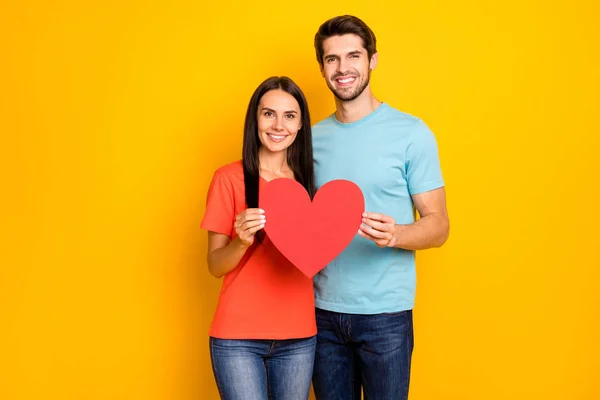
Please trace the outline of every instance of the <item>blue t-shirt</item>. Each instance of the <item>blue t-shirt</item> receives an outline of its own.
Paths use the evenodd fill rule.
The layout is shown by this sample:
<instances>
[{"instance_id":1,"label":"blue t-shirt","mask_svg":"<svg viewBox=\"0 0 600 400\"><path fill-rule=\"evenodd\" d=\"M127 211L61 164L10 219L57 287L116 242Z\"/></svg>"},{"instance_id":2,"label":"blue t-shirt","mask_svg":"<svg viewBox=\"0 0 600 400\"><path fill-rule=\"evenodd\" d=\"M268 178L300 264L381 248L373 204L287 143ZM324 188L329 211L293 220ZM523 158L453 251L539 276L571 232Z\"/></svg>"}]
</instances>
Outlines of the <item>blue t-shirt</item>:
<instances>
[{"instance_id":1,"label":"blue t-shirt","mask_svg":"<svg viewBox=\"0 0 600 400\"><path fill-rule=\"evenodd\" d=\"M317 188L334 179L345 179L356 183L364 193L366 211L383 213L394 218L397 224L409 224L415 222L415 211L411 196L444 186L439 161L436 141L432 132L420 119L397 110L384 103L361 120L346 124L339 122L333 114L313 127L313 140ZM391 248L380 248L371 241L357 235L348 247L314 278L316 307L332 311L359 314L373 314L413 309L416 284L414 251Z\"/></svg>"}]
</instances>

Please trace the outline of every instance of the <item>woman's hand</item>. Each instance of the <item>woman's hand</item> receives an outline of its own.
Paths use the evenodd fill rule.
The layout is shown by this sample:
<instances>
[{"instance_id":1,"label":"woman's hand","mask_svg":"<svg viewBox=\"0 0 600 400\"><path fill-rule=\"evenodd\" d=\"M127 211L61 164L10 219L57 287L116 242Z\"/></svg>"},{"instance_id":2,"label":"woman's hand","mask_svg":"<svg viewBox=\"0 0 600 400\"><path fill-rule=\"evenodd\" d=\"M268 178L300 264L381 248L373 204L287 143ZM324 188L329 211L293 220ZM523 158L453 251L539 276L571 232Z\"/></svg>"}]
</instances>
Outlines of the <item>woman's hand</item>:
<instances>
[{"instance_id":1,"label":"woman's hand","mask_svg":"<svg viewBox=\"0 0 600 400\"><path fill-rule=\"evenodd\" d=\"M236 217L234 224L235 231L241 243L246 247L251 246L254 242L256 232L263 229L266 221L263 209L255 208L251 209L246 209Z\"/></svg>"}]
</instances>

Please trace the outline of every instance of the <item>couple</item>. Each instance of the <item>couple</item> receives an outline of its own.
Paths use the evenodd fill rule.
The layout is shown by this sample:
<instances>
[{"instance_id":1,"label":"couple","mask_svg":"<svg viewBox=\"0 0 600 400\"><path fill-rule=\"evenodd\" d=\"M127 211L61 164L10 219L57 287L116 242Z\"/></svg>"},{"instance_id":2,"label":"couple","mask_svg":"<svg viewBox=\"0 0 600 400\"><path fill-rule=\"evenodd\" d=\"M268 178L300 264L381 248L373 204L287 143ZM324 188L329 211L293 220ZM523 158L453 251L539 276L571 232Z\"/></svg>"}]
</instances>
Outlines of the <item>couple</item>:
<instances>
[{"instance_id":1,"label":"couple","mask_svg":"<svg viewBox=\"0 0 600 400\"><path fill-rule=\"evenodd\" d=\"M434 135L421 120L396 110L374 98L369 85L370 74L377 64L376 38L370 28L361 20L352 16L338 16L323 23L316 34L314 44L322 76L335 96L336 112L311 128L306 99L298 86L287 77L270 77L258 87L251 98L245 121L242 160L217 169L210 186L202 227L208 231L208 266L211 274L224 279L210 334L210 347L213 370L221 398L227 400L308 399L312 379L317 400L360 400L362 390L366 399L397 400L407 399L413 343L412 311L415 292L415 250L441 246L449 235L444 188ZM333 179L345 179L355 182L363 191L367 211L357 235L344 251L312 280L301 273L277 250L262 230L270 216L258 207L259 190L270 180L283 177L294 179L303 185L312 199L318 187ZM421 218L415 222L415 208Z\"/></svg>"}]
</instances>

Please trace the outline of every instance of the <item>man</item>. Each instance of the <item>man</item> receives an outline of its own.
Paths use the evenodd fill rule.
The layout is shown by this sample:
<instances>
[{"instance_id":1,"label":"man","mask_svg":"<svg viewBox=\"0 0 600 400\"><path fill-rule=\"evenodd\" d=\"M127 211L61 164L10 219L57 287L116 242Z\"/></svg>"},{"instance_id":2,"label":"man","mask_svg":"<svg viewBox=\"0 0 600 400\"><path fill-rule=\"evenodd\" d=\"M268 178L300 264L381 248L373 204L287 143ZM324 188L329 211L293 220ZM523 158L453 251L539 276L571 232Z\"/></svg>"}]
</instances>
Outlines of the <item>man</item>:
<instances>
[{"instance_id":1,"label":"man","mask_svg":"<svg viewBox=\"0 0 600 400\"><path fill-rule=\"evenodd\" d=\"M338 399L342 400L361 399L361 388L368 400L400 400L408 397L413 337L412 313L416 281L414 251L441 246L447 239L449 230L444 184L441 173L435 137L420 119L396 110L375 98L370 89L370 75L377 65L376 37L362 20L352 16L339 16L323 23L315 36L315 48L322 75L335 97L336 112L313 127L313 139L317 187L333 179L345 179L355 182L364 192L366 208L358 235L342 253L315 277L316 310L318 331L317 350L313 380L317 400ZM415 209L421 217L415 223Z\"/></svg>"}]
</instances>

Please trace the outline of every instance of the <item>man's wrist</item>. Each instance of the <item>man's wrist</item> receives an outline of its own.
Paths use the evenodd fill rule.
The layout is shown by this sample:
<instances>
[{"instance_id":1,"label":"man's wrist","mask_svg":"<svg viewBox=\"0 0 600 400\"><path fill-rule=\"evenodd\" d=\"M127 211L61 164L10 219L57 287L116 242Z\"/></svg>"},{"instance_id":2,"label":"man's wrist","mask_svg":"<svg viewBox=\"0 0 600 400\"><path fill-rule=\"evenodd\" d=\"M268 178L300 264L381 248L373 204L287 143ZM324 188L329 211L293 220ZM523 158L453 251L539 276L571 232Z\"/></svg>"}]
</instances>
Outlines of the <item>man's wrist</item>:
<instances>
[{"instance_id":1,"label":"man's wrist","mask_svg":"<svg viewBox=\"0 0 600 400\"><path fill-rule=\"evenodd\" d=\"M399 224L395 224L395 230L389 243L388 242L388 247L397 247L397 245L400 241L401 235L402 235L402 231L404 226Z\"/></svg>"}]
</instances>

